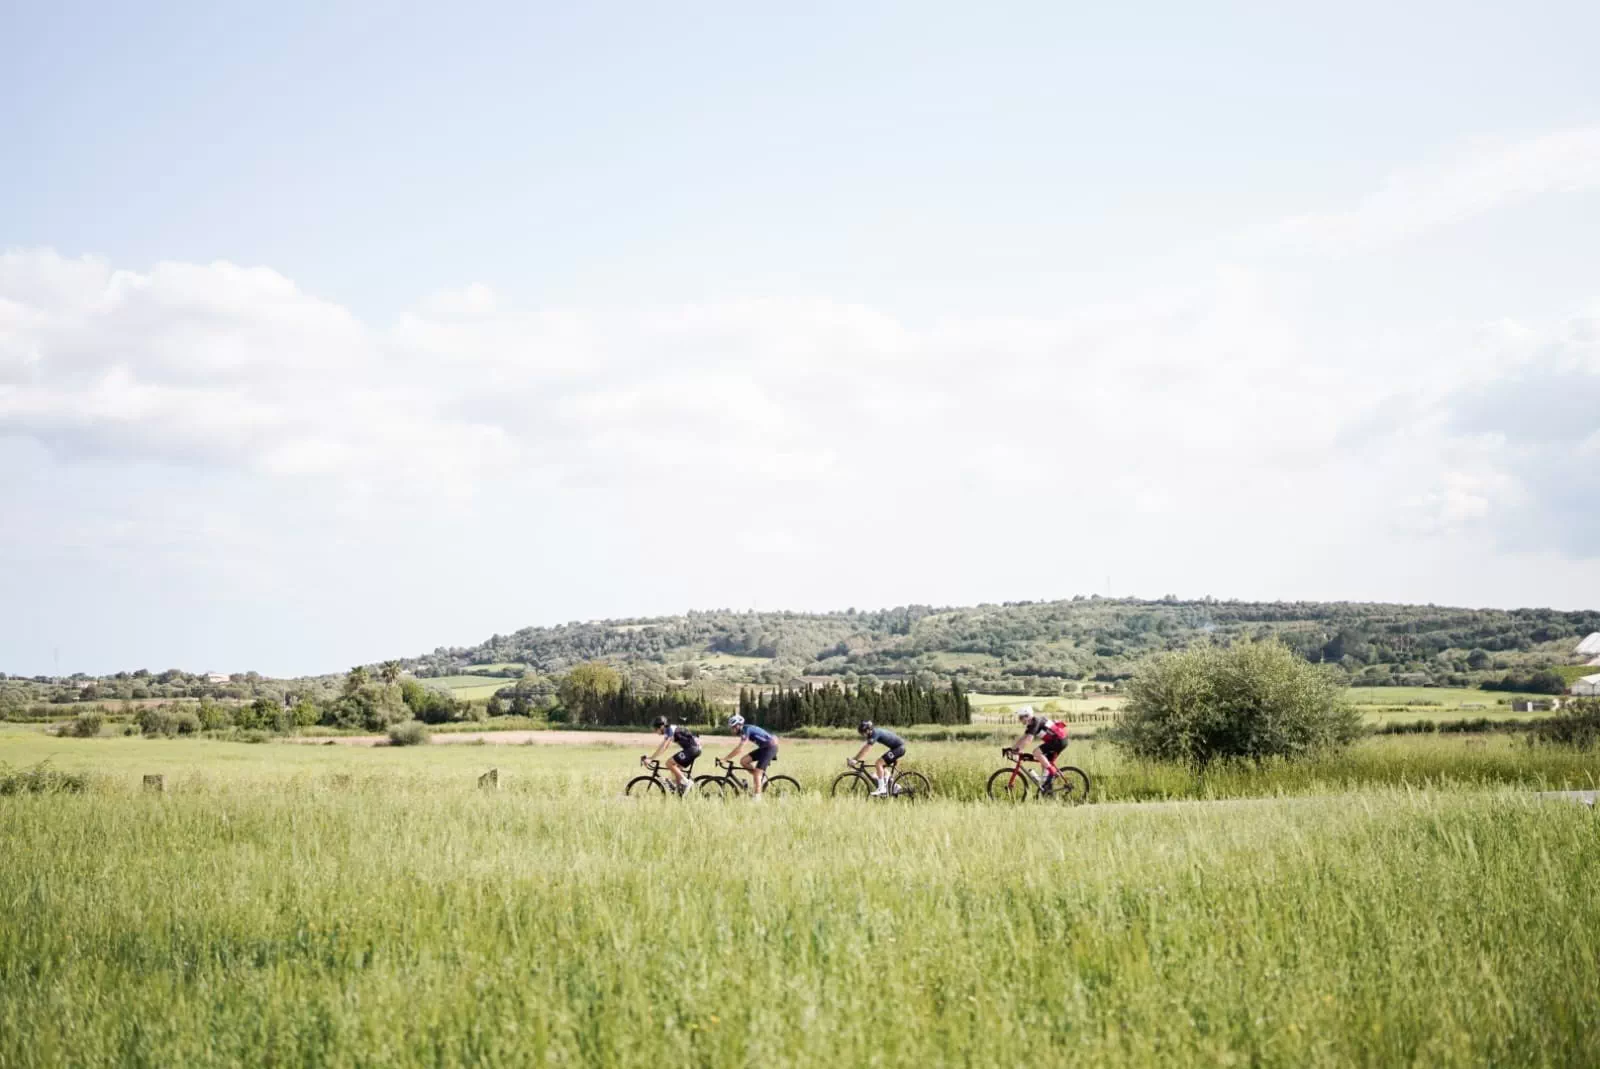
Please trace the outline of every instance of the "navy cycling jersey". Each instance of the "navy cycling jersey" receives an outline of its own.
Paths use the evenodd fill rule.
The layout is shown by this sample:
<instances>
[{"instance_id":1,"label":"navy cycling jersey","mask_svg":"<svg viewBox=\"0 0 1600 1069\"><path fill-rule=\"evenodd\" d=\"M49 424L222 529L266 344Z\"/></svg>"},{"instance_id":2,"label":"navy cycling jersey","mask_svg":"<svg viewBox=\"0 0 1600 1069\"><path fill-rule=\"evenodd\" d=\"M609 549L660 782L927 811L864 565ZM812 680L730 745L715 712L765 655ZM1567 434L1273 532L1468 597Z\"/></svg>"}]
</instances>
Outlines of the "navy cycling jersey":
<instances>
[{"instance_id":1,"label":"navy cycling jersey","mask_svg":"<svg viewBox=\"0 0 1600 1069\"><path fill-rule=\"evenodd\" d=\"M683 750L692 752L700 750L699 738L683 725L670 725L663 731L663 735L670 735L671 741Z\"/></svg>"},{"instance_id":2,"label":"navy cycling jersey","mask_svg":"<svg viewBox=\"0 0 1600 1069\"><path fill-rule=\"evenodd\" d=\"M905 747L905 741L896 734L880 727L876 727L869 735L867 741L869 745L874 744L882 745L892 749L901 749Z\"/></svg>"},{"instance_id":3,"label":"navy cycling jersey","mask_svg":"<svg viewBox=\"0 0 1600 1069\"><path fill-rule=\"evenodd\" d=\"M774 745L776 741L774 736L760 727L748 723L743 726L740 732L741 736L758 748Z\"/></svg>"}]
</instances>

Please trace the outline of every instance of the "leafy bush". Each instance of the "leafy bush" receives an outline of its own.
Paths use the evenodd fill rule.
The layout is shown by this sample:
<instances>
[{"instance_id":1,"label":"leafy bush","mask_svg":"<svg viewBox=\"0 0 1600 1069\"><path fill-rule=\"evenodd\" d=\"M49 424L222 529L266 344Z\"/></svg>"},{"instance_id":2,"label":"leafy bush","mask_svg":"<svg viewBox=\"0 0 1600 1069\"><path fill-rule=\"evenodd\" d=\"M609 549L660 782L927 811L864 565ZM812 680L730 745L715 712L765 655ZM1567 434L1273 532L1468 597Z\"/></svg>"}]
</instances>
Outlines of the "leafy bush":
<instances>
[{"instance_id":1,"label":"leafy bush","mask_svg":"<svg viewBox=\"0 0 1600 1069\"><path fill-rule=\"evenodd\" d=\"M86 711L78 714L73 720L65 722L58 731L59 735L68 737L87 738L97 737L101 730L104 718L99 711Z\"/></svg>"},{"instance_id":2,"label":"leafy bush","mask_svg":"<svg viewBox=\"0 0 1600 1069\"><path fill-rule=\"evenodd\" d=\"M1362 732L1359 713L1343 701L1343 689L1329 668L1307 662L1286 645L1273 641L1222 646L1204 645L1158 657L1133 677L1123 719L1106 733L1106 737L1141 758L1174 761L1201 768L1218 759L1243 758L1259 761L1269 758L1297 759L1347 745Z\"/></svg>"},{"instance_id":3,"label":"leafy bush","mask_svg":"<svg viewBox=\"0 0 1600 1069\"><path fill-rule=\"evenodd\" d=\"M228 726L230 722L227 709L222 705L209 698L202 698L196 714L203 730L210 731L219 730Z\"/></svg>"},{"instance_id":4,"label":"leafy bush","mask_svg":"<svg viewBox=\"0 0 1600 1069\"><path fill-rule=\"evenodd\" d=\"M167 706L147 706L139 711L134 720L143 735L150 736L176 733L171 724L171 712Z\"/></svg>"},{"instance_id":5,"label":"leafy bush","mask_svg":"<svg viewBox=\"0 0 1600 1069\"><path fill-rule=\"evenodd\" d=\"M427 687L413 680L405 680L400 685L402 699L414 719L429 724L442 724L464 717L468 707L467 703L458 701L445 691Z\"/></svg>"},{"instance_id":6,"label":"leafy bush","mask_svg":"<svg viewBox=\"0 0 1600 1069\"><path fill-rule=\"evenodd\" d=\"M27 793L82 793L86 788L90 779L84 773L69 773L49 768L46 762L27 769L12 770L9 766L0 763L0 796Z\"/></svg>"},{"instance_id":7,"label":"leafy bush","mask_svg":"<svg viewBox=\"0 0 1600 1069\"><path fill-rule=\"evenodd\" d=\"M352 672L340 697L323 710L322 723L328 726L354 728L375 732L384 730L391 725L408 719L409 711L403 700L398 686L366 682L358 673Z\"/></svg>"},{"instance_id":8,"label":"leafy bush","mask_svg":"<svg viewBox=\"0 0 1600 1069\"><path fill-rule=\"evenodd\" d=\"M1533 727L1532 736L1534 740L1547 743L1585 750L1591 749L1600 743L1600 699L1579 698L1569 703L1554 716L1537 722Z\"/></svg>"},{"instance_id":9,"label":"leafy bush","mask_svg":"<svg viewBox=\"0 0 1600 1069\"><path fill-rule=\"evenodd\" d=\"M147 736L165 735L169 737L181 734L198 734L202 729L202 723L198 714L192 710L167 706L154 706L141 709L134 719L141 732Z\"/></svg>"},{"instance_id":10,"label":"leafy bush","mask_svg":"<svg viewBox=\"0 0 1600 1069\"><path fill-rule=\"evenodd\" d=\"M391 746L406 746L427 744L432 741L426 725L418 721L409 721L404 723L394 725L388 729L388 739Z\"/></svg>"}]
</instances>

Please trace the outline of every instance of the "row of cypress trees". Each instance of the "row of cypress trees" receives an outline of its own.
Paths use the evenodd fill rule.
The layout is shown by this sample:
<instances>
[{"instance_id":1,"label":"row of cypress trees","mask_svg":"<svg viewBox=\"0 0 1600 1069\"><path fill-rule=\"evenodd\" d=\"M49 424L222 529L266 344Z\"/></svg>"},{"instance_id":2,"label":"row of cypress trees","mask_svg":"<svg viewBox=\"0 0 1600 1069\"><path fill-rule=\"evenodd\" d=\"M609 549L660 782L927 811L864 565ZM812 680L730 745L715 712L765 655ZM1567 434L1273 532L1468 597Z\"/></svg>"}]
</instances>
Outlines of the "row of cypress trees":
<instances>
[{"instance_id":1,"label":"row of cypress trees","mask_svg":"<svg viewBox=\"0 0 1600 1069\"><path fill-rule=\"evenodd\" d=\"M580 723L604 726L638 726L651 724L657 716L663 716L673 723L694 724L711 724L718 719L719 709L701 696L673 691L640 693L625 685L619 691L592 696L585 700L579 715Z\"/></svg>"},{"instance_id":2,"label":"row of cypress trees","mask_svg":"<svg viewBox=\"0 0 1600 1069\"><path fill-rule=\"evenodd\" d=\"M853 727L864 719L884 726L902 726L923 723L961 725L970 723L971 709L969 699L958 681L947 689L926 687L910 680L877 686L865 684L855 687L833 683L777 692L744 690L740 693L739 710L746 720L779 732L801 727Z\"/></svg>"}]
</instances>

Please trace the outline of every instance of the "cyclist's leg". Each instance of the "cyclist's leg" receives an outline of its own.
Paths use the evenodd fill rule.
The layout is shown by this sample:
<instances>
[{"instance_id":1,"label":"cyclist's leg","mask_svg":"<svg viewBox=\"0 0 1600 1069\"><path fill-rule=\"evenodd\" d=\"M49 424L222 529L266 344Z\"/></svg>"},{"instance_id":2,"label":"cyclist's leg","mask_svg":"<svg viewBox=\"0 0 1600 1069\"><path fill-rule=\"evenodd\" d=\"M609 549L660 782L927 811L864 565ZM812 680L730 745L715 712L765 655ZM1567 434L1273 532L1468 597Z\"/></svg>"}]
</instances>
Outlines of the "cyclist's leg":
<instances>
[{"instance_id":1,"label":"cyclist's leg","mask_svg":"<svg viewBox=\"0 0 1600 1069\"><path fill-rule=\"evenodd\" d=\"M751 795L756 796L760 795L761 779L761 774L754 761L755 756L758 751L752 751L740 757L740 766L751 776Z\"/></svg>"},{"instance_id":2,"label":"cyclist's leg","mask_svg":"<svg viewBox=\"0 0 1600 1069\"><path fill-rule=\"evenodd\" d=\"M685 751L680 751L676 753L668 764L674 780L681 793L691 781L690 774L694 758Z\"/></svg>"},{"instance_id":3,"label":"cyclist's leg","mask_svg":"<svg viewBox=\"0 0 1600 1069\"><path fill-rule=\"evenodd\" d=\"M764 791L767 767L775 756L776 750L775 746L766 746L751 752L749 758L752 775L752 794L759 797Z\"/></svg>"},{"instance_id":4,"label":"cyclist's leg","mask_svg":"<svg viewBox=\"0 0 1600 1069\"><path fill-rule=\"evenodd\" d=\"M1047 782L1059 774L1054 761L1065 747L1063 742L1043 745L1038 749L1041 762L1044 766Z\"/></svg>"}]
</instances>

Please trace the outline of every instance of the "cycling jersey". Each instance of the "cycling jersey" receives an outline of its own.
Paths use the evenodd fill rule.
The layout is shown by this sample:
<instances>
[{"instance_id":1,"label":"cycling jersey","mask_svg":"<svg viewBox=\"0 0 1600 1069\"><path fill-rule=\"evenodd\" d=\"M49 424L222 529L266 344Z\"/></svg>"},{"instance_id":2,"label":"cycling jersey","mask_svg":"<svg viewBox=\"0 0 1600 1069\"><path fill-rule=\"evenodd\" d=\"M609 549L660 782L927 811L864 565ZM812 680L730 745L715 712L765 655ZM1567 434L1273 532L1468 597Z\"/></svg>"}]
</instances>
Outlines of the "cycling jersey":
<instances>
[{"instance_id":1,"label":"cycling jersey","mask_svg":"<svg viewBox=\"0 0 1600 1069\"><path fill-rule=\"evenodd\" d=\"M772 734L761 728L752 724L746 723L740 731L741 737L750 742L757 748L763 748L775 745L776 739Z\"/></svg>"},{"instance_id":2,"label":"cycling jersey","mask_svg":"<svg viewBox=\"0 0 1600 1069\"><path fill-rule=\"evenodd\" d=\"M669 736L674 744L688 752L697 753L701 747L697 736L682 725L670 725L662 731L664 736Z\"/></svg>"},{"instance_id":3,"label":"cycling jersey","mask_svg":"<svg viewBox=\"0 0 1600 1069\"><path fill-rule=\"evenodd\" d=\"M1056 729L1053 721L1046 717L1036 716L1029 720L1024 731L1024 736L1041 737L1046 740L1063 738Z\"/></svg>"},{"instance_id":4,"label":"cycling jersey","mask_svg":"<svg viewBox=\"0 0 1600 1069\"><path fill-rule=\"evenodd\" d=\"M891 749L903 749L906 745L903 739L896 734L883 728L874 728L869 734L867 738L868 745L876 744L883 745Z\"/></svg>"}]
</instances>

